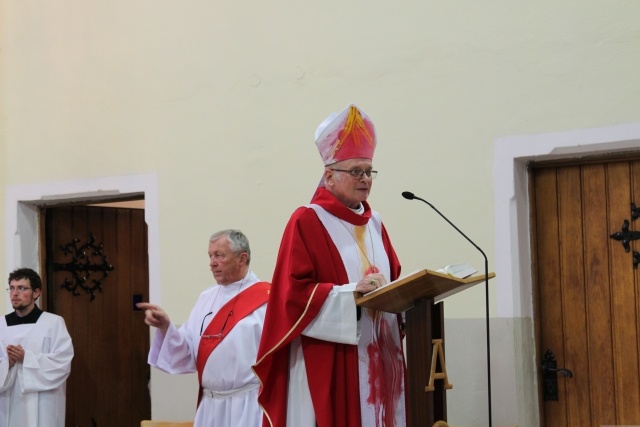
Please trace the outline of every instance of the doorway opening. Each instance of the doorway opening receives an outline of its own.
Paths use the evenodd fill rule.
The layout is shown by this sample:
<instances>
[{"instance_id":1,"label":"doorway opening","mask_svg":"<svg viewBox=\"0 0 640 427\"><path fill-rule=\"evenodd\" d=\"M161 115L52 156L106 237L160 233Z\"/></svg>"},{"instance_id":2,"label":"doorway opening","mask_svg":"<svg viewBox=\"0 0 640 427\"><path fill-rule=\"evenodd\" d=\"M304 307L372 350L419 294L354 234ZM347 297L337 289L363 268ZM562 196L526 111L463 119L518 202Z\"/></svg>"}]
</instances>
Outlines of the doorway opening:
<instances>
[{"instance_id":1,"label":"doorway opening","mask_svg":"<svg viewBox=\"0 0 640 427\"><path fill-rule=\"evenodd\" d=\"M159 252L157 188L157 179L155 175L122 176L91 180L56 182L31 185L8 186L5 195L5 229L6 267L8 271L21 267L29 267L39 272L43 279L43 289L58 289L59 283L47 283L48 271L46 262L47 246L47 233L60 227L50 225L47 230L48 213L67 210L101 212L100 217L137 217L136 240L144 245L142 252L145 259L143 265L145 279L142 290L135 290L139 298L159 300ZM72 296L62 289L57 293L82 309L65 308L50 295L42 295L39 306L62 315L69 326L85 324L106 336L97 339L102 345L106 339L119 339L115 331L126 331L131 325L117 326L122 317L114 313L108 313L109 307L98 308L104 301L91 304L87 295ZM136 363L107 364L96 363L93 354L83 358L84 353L90 353L95 345L88 340L73 339L76 355L73 361L83 365L72 370L72 375L84 369L82 377L92 379L92 370L100 371L121 370L124 377L131 374L141 378L147 403L144 415L137 416L136 422L151 418L149 387L149 368L145 360L149 345L149 331L142 319L137 319L142 327L142 339L133 340L140 356ZM115 413L111 404L112 396L102 399L94 394L101 389L100 384L87 383L87 387L94 388L92 393L74 393L80 397L76 407L87 409L87 419L77 423L73 419L73 412L67 410L67 425L107 425L109 421L97 423L102 419ZM98 311L107 316L111 314L114 322L97 321L92 323ZM115 307L120 306L127 312L133 311L129 295L124 303L115 303ZM69 392L74 386L69 382L67 405L74 400ZM78 239L89 240L91 232L86 231ZM67 320L69 315L79 314L79 318ZM85 329L84 337L89 337L92 329ZM7 310L11 310L10 301L7 300ZM124 231L121 235L126 236L130 232ZM121 385L130 381L120 380ZM123 394L119 391L111 396ZM55 252L49 247L49 253Z\"/></svg>"},{"instance_id":2,"label":"doorway opening","mask_svg":"<svg viewBox=\"0 0 640 427\"><path fill-rule=\"evenodd\" d=\"M534 161L578 158L584 156L637 151L640 146L640 123L634 123L600 128L584 129L555 133L506 137L496 140L494 146L494 177L493 181L494 199L495 253L496 317L508 326L509 332L501 336L509 338L495 344L504 352L515 355L512 360L502 360L500 365L492 366L493 380L496 385L493 389L493 399L501 402L500 407L493 409L495 419L515 420L520 425L539 425L541 400L538 394L537 374L538 368L535 364L535 353L531 243L530 232L531 228L527 163Z\"/></svg>"}]
</instances>

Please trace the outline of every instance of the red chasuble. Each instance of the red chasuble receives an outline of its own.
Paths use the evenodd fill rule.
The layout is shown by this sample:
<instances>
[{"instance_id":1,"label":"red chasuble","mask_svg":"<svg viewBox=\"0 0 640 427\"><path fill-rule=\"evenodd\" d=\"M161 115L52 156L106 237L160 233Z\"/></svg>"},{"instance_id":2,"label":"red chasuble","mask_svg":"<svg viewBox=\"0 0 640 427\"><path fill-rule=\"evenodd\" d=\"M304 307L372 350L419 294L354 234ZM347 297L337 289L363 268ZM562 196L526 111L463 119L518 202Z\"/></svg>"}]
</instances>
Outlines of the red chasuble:
<instances>
[{"instance_id":1,"label":"red chasuble","mask_svg":"<svg viewBox=\"0 0 640 427\"><path fill-rule=\"evenodd\" d=\"M198 395L198 406L202 397L202 374L206 363L210 355L217 346L222 341L238 322L267 302L270 288L270 284L266 282L257 282L237 295L220 308L215 316L211 321L202 335L199 344L196 363L200 387Z\"/></svg>"},{"instance_id":2,"label":"red chasuble","mask_svg":"<svg viewBox=\"0 0 640 427\"><path fill-rule=\"evenodd\" d=\"M318 314L333 286L348 283L348 277L338 250L313 209L300 207L291 216L283 236L272 282L271 292L256 364L254 369L262 384L259 402L265 413L264 427L286 427L288 374L290 343L296 336L301 338L309 385L318 427L352 427L361 425L358 364L358 346L324 341L301 335L303 331ZM319 188L311 203L319 205L338 218L356 225L366 225L371 216L371 208L364 202L365 211L362 215L358 215L342 204L327 189ZM382 233L383 242L390 265L391 280L395 280L400 274L400 265L387 233L383 226Z\"/></svg>"}]
</instances>

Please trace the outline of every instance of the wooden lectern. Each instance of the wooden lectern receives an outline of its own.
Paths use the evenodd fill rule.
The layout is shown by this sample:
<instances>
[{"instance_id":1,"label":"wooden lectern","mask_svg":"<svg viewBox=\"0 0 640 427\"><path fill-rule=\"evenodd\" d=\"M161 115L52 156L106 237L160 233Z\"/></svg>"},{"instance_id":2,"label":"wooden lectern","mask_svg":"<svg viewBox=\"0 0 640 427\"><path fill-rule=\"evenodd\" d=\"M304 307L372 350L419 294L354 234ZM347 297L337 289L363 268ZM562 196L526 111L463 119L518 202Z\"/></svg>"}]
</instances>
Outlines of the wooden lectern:
<instances>
[{"instance_id":1,"label":"wooden lectern","mask_svg":"<svg viewBox=\"0 0 640 427\"><path fill-rule=\"evenodd\" d=\"M432 339L444 339L444 313L443 304L437 304L444 299L485 281L485 275L478 275L462 279L425 269L400 278L382 287L364 295L356 294L356 304L362 307L393 313L405 313L406 353L408 375L407 388L408 396L407 427L423 427L432 426L437 420L446 420L446 394L441 380L436 382L434 391L428 393L425 389L429 382L430 365L433 349ZM495 273L488 273L488 279L495 277Z\"/></svg>"}]
</instances>

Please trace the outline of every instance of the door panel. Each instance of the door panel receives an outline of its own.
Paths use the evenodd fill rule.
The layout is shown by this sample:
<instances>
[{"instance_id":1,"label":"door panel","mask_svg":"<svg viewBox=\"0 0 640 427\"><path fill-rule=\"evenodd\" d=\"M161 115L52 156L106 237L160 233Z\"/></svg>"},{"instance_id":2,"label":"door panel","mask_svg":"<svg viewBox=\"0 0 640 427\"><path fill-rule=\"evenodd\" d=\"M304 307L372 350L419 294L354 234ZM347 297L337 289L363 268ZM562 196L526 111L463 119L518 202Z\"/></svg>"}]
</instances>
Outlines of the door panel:
<instances>
[{"instance_id":1,"label":"door panel","mask_svg":"<svg viewBox=\"0 0 640 427\"><path fill-rule=\"evenodd\" d=\"M639 362L638 343L638 331L640 319L637 311L639 294L636 280L637 270L630 269L631 259L630 254L624 252L620 243L611 239L612 252L611 284L613 351L614 373L616 380L615 393L617 397L616 402L616 411L619 417L619 424L640 424L640 386L638 366ZM623 220L630 218L630 206L633 184L640 182L640 175L631 175L634 163L630 165L624 164L615 164L610 167L608 176L610 181L608 188L611 196L609 202L611 206L610 227L612 232L620 230ZM631 229L640 229L640 221L635 221ZM634 249L640 251L640 246L632 245Z\"/></svg>"},{"instance_id":2,"label":"door panel","mask_svg":"<svg viewBox=\"0 0 640 427\"><path fill-rule=\"evenodd\" d=\"M561 286L557 286L560 275L560 260L558 240L559 231L558 206L558 191L556 181L556 172L552 169L542 169L536 172L532 194L533 204L536 208L535 225L534 254L536 254L537 264L536 274L538 282L547 286L537 286L537 293L540 301L549 303L539 304L538 311L538 327L537 331L542 345L538 346L538 360L542 360L542 354L547 350L552 350L559 365L564 367L564 350L562 300ZM566 409L564 405L545 405L544 410L545 419L555 420L556 424L546 423L548 427L562 426L566 424ZM564 381L558 381L558 394L561 401L566 401L564 386Z\"/></svg>"},{"instance_id":3,"label":"door panel","mask_svg":"<svg viewBox=\"0 0 640 427\"><path fill-rule=\"evenodd\" d=\"M640 376L639 372L640 308L637 270L633 270L631 254L625 252L621 244L608 236L620 230L624 219L630 219L630 205L632 201L640 202L640 161L624 159L568 165L534 165L531 171L534 270L538 347L538 361L546 350L554 352L558 367L569 368L574 374L571 379L558 374L558 401L541 402L544 426L594 426L624 424L640 424ZM629 226L633 230L640 229L640 220ZM639 251L637 243L632 242L632 247Z\"/></svg>"},{"instance_id":4,"label":"door panel","mask_svg":"<svg viewBox=\"0 0 640 427\"><path fill-rule=\"evenodd\" d=\"M584 410L583 404L589 400L588 389L588 376L580 373L588 371L587 359L581 356L588 351L586 320L586 302L583 267L583 227L581 211L582 203L580 168L576 167L568 167L557 171L560 257L560 274L556 279L557 285L562 284L560 291L561 299L562 324L555 327L562 330L564 363L560 365L575 373L574 377L563 382L566 388L564 396L566 401L567 425L576 426L588 426L590 422L589 412Z\"/></svg>"},{"instance_id":5,"label":"door panel","mask_svg":"<svg viewBox=\"0 0 640 427\"><path fill-rule=\"evenodd\" d=\"M67 406L66 427L136 426L144 419L150 419L149 370L146 360L149 344L148 328L143 322L143 312L134 310L133 301L134 295L139 295L143 300L148 300L148 282L147 235L143 210L90 207L47 208L45 214L47 290L48 310L64 317L74 344L75 353L70 377L67 383ZM86 278L88 287L96 286L95 280L102 280L102 287L95 290L95 297L81 288L76 288L78 296L63 287L66 279L73 283L74 276L68 269L73 260L73 251L65 254L61 247L79 239L72 247L78 248L90 242L92 235L95 239L94 247L77 254L78 275ZM96 267L103 262L114 267L106 275Z\"/></svg>"},{"instance_id":6,"label":"door panel","mask_svg":"<svg viewBox=\"0 0 640 427\"><path fill-rule=\"evenodd\" d=\"M609 239L602 236L608 236L607 213L606 209L608 193L605 184L605 168L601 165L587 165L582 168L584 206L598 206L602 209L584 209L583 214L586 226L584 253L585 259L584 265L585 275L584 281L587 304L586 313L588 323L588 352L598 362L589 364L588 369L589 378L597 379L598 386L589 388L591 395L590 410L595 420L607 419L614 405L614 379L611 375L613 367L613 350L611 332L611 306L609 286ZM576 377L580 371L576 369Z\"/></svg>"}]
</instances>

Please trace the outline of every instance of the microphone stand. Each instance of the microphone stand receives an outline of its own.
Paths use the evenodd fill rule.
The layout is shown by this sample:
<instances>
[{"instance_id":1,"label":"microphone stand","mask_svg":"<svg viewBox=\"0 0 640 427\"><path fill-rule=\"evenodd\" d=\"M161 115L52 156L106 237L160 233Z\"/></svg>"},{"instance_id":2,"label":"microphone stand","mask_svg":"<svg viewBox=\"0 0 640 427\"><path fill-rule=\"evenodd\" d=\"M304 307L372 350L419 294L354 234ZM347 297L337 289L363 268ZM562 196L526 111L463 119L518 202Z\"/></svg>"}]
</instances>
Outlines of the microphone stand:
<instances>
[{"instance_id":1,"label":"microphone stand","mask_svg":"<svg viewBox=\"0 0 640 427\"><path fill-rule=\"evenodd\" d=\"M492 427L492 408L491 385L490 347L489 309L488 258L482 249L478 246L447 218L431 203L409 192L403 192L402 195L409 200L413 199L417 199L422 201L428 205L436 212L456 230L480 252L484 258L485 280L485 288L486 330L487 352L488 394L488 407L489 427Z\"/></svg>"}]
</instances>

